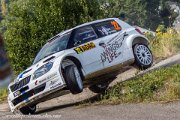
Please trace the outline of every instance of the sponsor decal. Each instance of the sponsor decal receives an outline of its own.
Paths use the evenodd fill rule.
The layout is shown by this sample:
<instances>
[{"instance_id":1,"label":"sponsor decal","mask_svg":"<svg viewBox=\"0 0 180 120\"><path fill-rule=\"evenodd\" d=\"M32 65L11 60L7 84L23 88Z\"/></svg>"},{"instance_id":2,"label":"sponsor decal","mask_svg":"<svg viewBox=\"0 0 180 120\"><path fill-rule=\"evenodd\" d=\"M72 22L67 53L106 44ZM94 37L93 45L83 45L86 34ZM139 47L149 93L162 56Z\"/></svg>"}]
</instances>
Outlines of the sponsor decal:
<instances>
[{"instance_id":1,"label":"sponsor decal","mask_svg":"<svg viewBox=\"0 0 180 120\"><path fill-rule=\"evenodd\" d=\"M48 77L38 81L40 82L38 83L42 83L50 79L52 79L56 77L57 75L57 73L55 73L48 76Z\"/></svg>"},{"instance_id":2,"label":"sponsor decal","mask_svg":"<svg viewBox=\"0 0 180 120\"><path fill-rule=\"evenodd\" d=\"M35 85L37 85L38 81L39 80L36 80Z\"/></svg>"},{"instance_id":3,"label":"sponsor decal","mask_svg":"<svg viewBox=\"0 0 180 120\"><path fill-rule=\"evenodd\" d=\"M103 53L101 53L101 59L103 63L107 61L110 63L120 55L121 55L121 51L118 51L122 46L124 40L127 35L126 32L122 35L124 36L120 36L123 34L118 35L114 37L109 41L105 44L104 43L101 47L105 48L104 49Z\"/></svg>"},{"instance_id":4,"label":"sponsor decal","mask_svg":"<svg viewBox=\"0 0 180 120\"><path fill-rule=\"evenodd\" d=\"M58 84L51 86L50 89L54 89L62 85L60 84L62 83L58 83Z\"/></svg>"},{"instance_id":5,"label":"sponsor decal","mask_svg":"<svg viewBox=\"0 0 180 120\"><path fill-rule=\"evenodd\" d=\"M92 42L88 43L87 43L74 49L75 50L77 54L79 54L94 48L96 47L94 43Z\"/></svg>"},{"instance_id":6,"label":"sponsor decal","mask_svg":"<svg viewBox=\"0 0 180 120\"><path fill-rule=\"evenodd\" d=\"M55 74L51 74L51 75L47 77L47 79L51 79L55 77L57 74L58 73L53 73Z\"/></svg>"},{"instance_id":7,"label":"sponsor decal","mask_svg":"<svg viewBox=\"0 0 180 120\"><path fill-rule=\"evenodd\" d=\"M120 31L121 29L121 28L117 22L116 21L112 21L111 24L114 26L115 30Z\"/></svg>"},{"instance_id":8,"label":"sponsor decal","mask_svg":"<svg viewBox=\"0 0 180 120\"><path fill-rule=\"evenodd\" d=\"M46 81L47 79L46 78L41 80L40 79L39 83L42 83ZM37 84L36 82L35 84Z\"/></svg>"},{"instance_id":9,"label":"sponsor decal","mask_svg":"<svg viewBox=\"0 0 180 120\"><path fill-rule=\"evenodd\" d=\"M20 91L17 91L13 93L14 95L14 97L20 96L21 95Z\"/></svg>"},{"instance_id":10,"label":"sponsor decal","mask_svg":"<svg viewBox=\"0 0 180 120\"><path fill-rule=\"evenodd\" d=\"M50 86L54 85L58 80L57 78L56 80L50 81Z\"/></svg>"}]
</instances>

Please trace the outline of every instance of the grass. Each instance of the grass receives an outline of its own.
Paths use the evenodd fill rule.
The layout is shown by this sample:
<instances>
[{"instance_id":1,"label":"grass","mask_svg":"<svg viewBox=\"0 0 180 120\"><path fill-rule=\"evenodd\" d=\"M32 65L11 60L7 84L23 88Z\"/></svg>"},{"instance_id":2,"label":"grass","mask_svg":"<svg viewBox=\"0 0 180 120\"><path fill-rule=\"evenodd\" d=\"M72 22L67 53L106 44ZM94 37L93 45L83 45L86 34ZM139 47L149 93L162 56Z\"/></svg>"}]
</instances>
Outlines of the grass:
<instances>
[{"instance_id":1,"label":"grass","mask_svg":"<svg viewBox=\"0 0 180 120\"><path fill-rule=\"evenodd\" d=\"M1 88L0 91L0 103L6 100L8 92L7 89L3 88Z\"/></svg>"},{"instance_id":2,"label":"grass","mask_svg":"<svg viewBox=\"0 0 180 120\"><path fill-rule=\"evenodd\" d=\"M136 78L129 81L126 81L119 83L106 91L105 94L101 95L100 99L98 102L98 103L103 104L111 104L130 103L150 102L159 101L166 101L179 100L180 98L180 65L174 65L174 66L167 68L163 68L152 72L143 76L140 76Z\"/></svg>"}]
</instances>

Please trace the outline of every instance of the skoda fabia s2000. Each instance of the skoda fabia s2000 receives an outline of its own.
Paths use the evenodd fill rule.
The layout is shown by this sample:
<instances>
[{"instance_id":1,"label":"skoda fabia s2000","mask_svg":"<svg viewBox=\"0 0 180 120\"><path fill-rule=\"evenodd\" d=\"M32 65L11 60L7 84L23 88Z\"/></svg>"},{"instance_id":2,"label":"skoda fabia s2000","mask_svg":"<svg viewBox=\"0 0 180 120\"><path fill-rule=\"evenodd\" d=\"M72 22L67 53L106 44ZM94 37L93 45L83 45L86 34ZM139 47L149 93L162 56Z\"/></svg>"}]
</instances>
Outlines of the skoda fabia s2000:
<instances>
[{"instance_id":1,"label":"skoda fabia s2000","mask_svg":"<svg viewBox=\"0 0 180 120\"><path fill-rule=\"evenodd\" d=\"M83 24L71 29L62 32L50 39L48 41L42 48L37 55L32 65L18 76L14 82L9 85L8 90L9 88L8 102L12 112L16 113L31 114L35 113L37 104L52 98L62 95L64 91L69 91L73 94L77 94L82 92L84 87L88 87L92 91L96 93L100 93L106 90L108 86L109 82L105 79L108 76L112 76L125 66L135 65L142 69L147 69L152 65L153 61L153 57L151 52L148 46L148 41L146 37L141 33L141 31L118 19L119 18L109 18L107 19L99 20Z\"/></svg>"}]
</instances>

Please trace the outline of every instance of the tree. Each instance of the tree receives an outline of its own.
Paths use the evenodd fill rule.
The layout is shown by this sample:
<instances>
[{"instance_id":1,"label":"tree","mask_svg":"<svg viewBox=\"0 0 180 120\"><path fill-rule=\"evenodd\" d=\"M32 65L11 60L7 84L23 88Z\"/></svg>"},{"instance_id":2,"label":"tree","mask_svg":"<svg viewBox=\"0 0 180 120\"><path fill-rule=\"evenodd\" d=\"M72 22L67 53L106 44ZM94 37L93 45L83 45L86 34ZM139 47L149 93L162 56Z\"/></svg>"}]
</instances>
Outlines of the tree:
<instances>
[{"instance_id":1,"label":"tree","mask_svg":"<svg viewBox=\"0 0 180 120\"><path fill-rule=\"evenodd\" d=\"M102 8L106 17L119 17L124 20L125 17L125 21L126 21L132 25L137 25L148 29L155 30L158 26L160 23L165 24L166 27L171 26L171 25L174 20L176 16L174 12L169 8L166 2L169 0L100 0L101 5L102 3ZM164 12L165 13L169 13L169 15L165 17L163 17L160 15ZM163 5L165 5L166 3L166 6ZM170 24L167 24L168 23Z\"/></svg>"},{"instance_id":2,"label":"tree","mask_svg":"<svg viewBox=\"0 0 180 120\"><path fill-rule=\"evenodd\" d=\"M141 1L143 0L105 0L103 4L103 8L105 12L105 16L110 17L118 17L122 18L122 16L126 18L124 19L131 24L134 24L139 25L143 27L144 27L147 16L146 17L146 12L147 12L145 8L144 2Z\"/></svg>"},{"instance_id":3,"label":"tree","mask_svg":"<svg viewBox=\"0 0 180 120\"><path fill-rule=\"evenodd\" d=\"M88 0L75 0L71 1L63 0L14 0L10 3L9 12L2 23L6 30L3 35L4 35L6 43L6 47L11 61L14 69L17 73L25 69L30 65L40 48L45 44L48 39L62 31L77 25L91 20L98 19L98 14L100 14L100 10L98 10L99 4L95 2L97 0L92 0L90 5ZM97 9L95 14L91 14L93 9Z\"/></svg>"}]
</instances>

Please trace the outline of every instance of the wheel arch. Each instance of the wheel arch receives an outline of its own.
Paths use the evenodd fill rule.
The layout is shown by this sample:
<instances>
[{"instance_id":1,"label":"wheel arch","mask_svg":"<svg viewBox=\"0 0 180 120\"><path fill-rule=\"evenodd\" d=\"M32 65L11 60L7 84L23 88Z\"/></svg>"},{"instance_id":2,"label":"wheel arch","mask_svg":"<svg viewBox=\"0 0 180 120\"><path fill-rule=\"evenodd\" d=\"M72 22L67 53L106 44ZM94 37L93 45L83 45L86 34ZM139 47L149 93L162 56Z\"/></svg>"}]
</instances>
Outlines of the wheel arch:
<instances>
[{"instance_id":1,"label":"wheel arch","mask_svg":"<svg viewBox=\"0 0 180 120\"><path fill-rule=\"evenodd\" d=\"M146 38L142 37L137 37L133 39L132 44L132 48L135 44L142 43L144 44L147 45L149 44L149 42Z\"/></svg>"},{"instance_id":2,"label":"wheel arch","mask_svg":"<svg viewBox=\"0 0 180 120\"><path fill-rule=\"evenodd\" d=\"M66 56L61 60L61 66L62 65L64 60L69 60L72 61L72 62L77 65L78 68L81 71L81 74L83 78L84 78L85 73L83 69L83 67L79 59L73 56L70 56L70 55ZM62 66L61 67L62 67Z\"/></svg>"},{"instance_id":3,"label":"wheel arch","mask_svg":"<svg viewBox=\"0 0 180 120\"><path fill-rule=\"evenodd\" d=\"M135 34L137 35L132 35L128 37L126 43L128 48L132 48L135 44L142 43L146 45L149 45L149 42L147 38L142 35L141 35Z\"/></svg>"},{"instance_id":4,"label":"wheel arch","mask_svg":"<svg viewBox=\"0 0 180 120\"><path fill-rule=\"evenodd\" d=\"M67 56L62 60L68 59L72 61L76 64L78 68L82 68L82 64L81 64L80 60L73 56Z\"/></svg>"}]
</instances>

